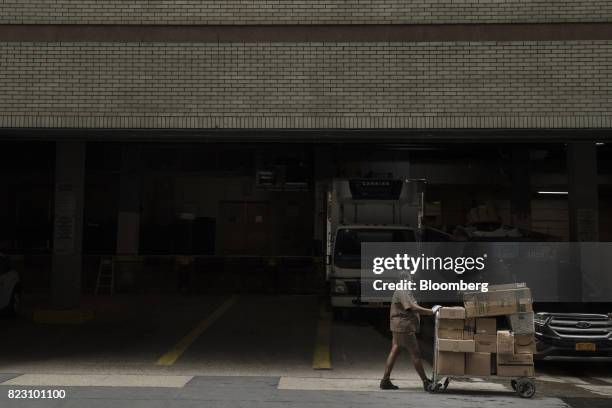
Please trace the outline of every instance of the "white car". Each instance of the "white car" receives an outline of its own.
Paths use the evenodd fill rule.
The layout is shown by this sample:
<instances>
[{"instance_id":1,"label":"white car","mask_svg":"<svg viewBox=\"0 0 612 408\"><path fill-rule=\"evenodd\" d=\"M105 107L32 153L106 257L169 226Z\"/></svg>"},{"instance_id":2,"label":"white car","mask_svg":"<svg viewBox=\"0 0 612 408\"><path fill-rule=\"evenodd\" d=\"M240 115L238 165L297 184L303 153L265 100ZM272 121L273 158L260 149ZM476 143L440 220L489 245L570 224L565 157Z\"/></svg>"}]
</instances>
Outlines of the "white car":
<instances>
[{"instance_id":1,"label":"white car","mask_svg":"<svg viewBox=\"0 0 612 408\"><path fill-rule=\"evenodd\" d=\"M1 254L0 255L0 310L14 316L18 313L21 301L20 280L19 274L11 267L9 258Z\"/></svg>"}]
</instances>

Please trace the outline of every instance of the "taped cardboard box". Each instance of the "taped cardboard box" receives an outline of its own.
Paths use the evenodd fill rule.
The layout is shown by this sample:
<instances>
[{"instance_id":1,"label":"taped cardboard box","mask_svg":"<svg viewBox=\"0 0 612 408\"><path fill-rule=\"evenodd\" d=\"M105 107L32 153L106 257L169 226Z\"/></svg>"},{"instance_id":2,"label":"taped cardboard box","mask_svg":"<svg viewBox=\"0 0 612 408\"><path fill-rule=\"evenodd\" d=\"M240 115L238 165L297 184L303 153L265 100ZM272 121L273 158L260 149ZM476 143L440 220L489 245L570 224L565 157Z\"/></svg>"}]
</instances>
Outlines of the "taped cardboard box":
<instances>
[{"instance_id":1,"label":"taped cardboard box","mask_svg":"<svg viewBox=\"0 0 612 408\"><path fill-rule=\"evenodd\" d=\"M514 354L514 339L513 334L509 331L497 331L497 346L498 360L500 354Z\"/></svg>"},{"instance_id":2,"label":"taped cardboard box","mask_svg":"<svg viewBox=\"0 0 612 408\"><path fill-rule=\"evenodd\" d=\"M437 358L437 373L443 375L464 375L465 371L465 353L459 353L443 351L438 351Z\"/></svg>"},{"instance_id":3,"label":"taped cardboard box","mask_svg":"<svg viewBox=\"0 0 612 408\"><path fill-rule=\"evenodd\" d=\"M497 331L497 318L475 318L475 334L496 335Z\"/></svg>"},{"instance_id":4,"label":"taped cardboard box","mask_svg":"<svg viewBox=\"0 0 612 408\"><path fill-rule=\"evenodd\" d=\"M526 313L520 313L509 315L508 317L510 324L510 326L514 334L533 334L535 330L534 325L534 312L528 312Z\"/></svg>"},{"instance_id":5,"label":"taped cardboard box","mask_svg":"<svg viewBox=\"0 0 612 408\"><path fill-rule=\"evenodd\" d=\"M535 354L537 351L535 339L534 334L514 334L514 354Z\"/></svg>"},{"instance_id":6,"label":"taped cardboard box","mask_svg":"<svg viewBox=\"0 0 612 408\"><path fill-rule=\"evenodd\" d=\"M522 282L518 283L500 284L493 285L489 285L488 288L489 291L496 291L507 290L518 289L527 288L527 287L526 283Z\"/></svg>"},{"instance_id":7,"label":"taped cardboard box","mask_svg":"<svg viewBox=\"0 0 612 408\"><path fill-rule=\"evenodd\" d=\"M464 307L458 306L456 307L442 307L438 312L438 317L441 319L465 319L465 311Z\"/></svg>"},{"instance_id":8,"label":"taped cardboard box","mask_svg":"<svg viewBox=\"0 0 612 408\"><path fill-rule=\"evenodd\" d=\"M463 340L464 323L465 324L464 320L460 319L438 319L438 331L437 335L439 339L450 339Z\"/></svg>"},{"instance_id":9,"label":"taped cardboard box","mask_svg":"<svg viewBox=\"0 0 612 408\"><path fill-rule=\"evenodd\" d=\"M533 365L533 354L498 354L497 357L498 364L505 365Z\"/></svg>"},{"instance_id":10,"label":"taped cardboard box","mask_svg":"<svg viewBox=\"0 0 612 408\"><path fill-rule=\"evenodd\" d=\"M465 340L473 340L474 338L475 330L475 326L476 322L475 318L469 318L465 320L465 322L463 336L464 341Z\"/></svg>"},{"instance_id":11,"label":"taped cardboard box","mask_svg":"<svg viewBox=\"0 0 612 408\"><path fill-rule=\"evenodd\" d=\"M534 366L532 365L504 365L497 362L497 370L496 375L503 377L532 377L535 375Z\"/></svg>"},{"instance_id":12,"label":"taped cardboard box","mask_svg":"<svg viewBox=\"0 0 612 408\"><path fill-rule=\"evenodd\" d=\"M516 289L497 290L485 292L468 292L464 293L464 302L466 317L481 317L507 315L518 313L532 312L532 298L530 288L514 288Z\"/></svg>"},{"instance_id":13,"label":"taped cardboard box","mask_svg":"<svg viewBox=\"0 0 612 408\"><path fill-rule=\"evenodd\" d=\"M475 351L478 352L497 353L497 335L487 335L477 334L474 336L475 344Z\"/></svg>"},{"instance_id":14,"label":"taped cardboard box","mask_svg":"<svg viewBox=\"0 0 612 408\"><path fill-rule=\"evenodd\" d=\"M491 375L491 353L482 353L477 352L473 353L467 353L465 357L466 362L465 375L487 376Z\"/></svg>"},{"instance_id":15,"label":"taped cardboard box","mask_svg":"<svg viewBox=\"0 0 612 408\"><path fill-rule=\"evenodd\" d=\"M440 351L459 352L475 352L475 340L465 340L443 339L438 338L438 348Z\"/></svg>"}]
</instances>

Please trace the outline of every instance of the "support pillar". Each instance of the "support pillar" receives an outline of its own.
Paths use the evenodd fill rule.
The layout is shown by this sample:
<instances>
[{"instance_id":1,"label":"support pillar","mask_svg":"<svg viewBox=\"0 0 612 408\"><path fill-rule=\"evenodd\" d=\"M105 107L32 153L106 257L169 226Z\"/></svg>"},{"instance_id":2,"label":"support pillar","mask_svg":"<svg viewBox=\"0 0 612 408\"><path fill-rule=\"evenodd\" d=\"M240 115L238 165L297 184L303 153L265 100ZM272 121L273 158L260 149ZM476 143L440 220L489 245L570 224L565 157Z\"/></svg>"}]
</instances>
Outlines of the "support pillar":
<instances>
[{"instance_id":1,"label":"support pillar","mask_svg":"<svg viewBox=\"0 0 612 408\"><path fill-rule=\"evenodd\" d=\"M119 195L119 201L117 225L117 244L116 253L124 255L137 255L139 251L140 223L140 192L139 155L137 148L130 146L123 148L122 155Z\"/></svg>"},{"instance_id":2,"label":"support pillar","mask_svg":"<svg viewBox=\"0 0 612 408\"><path fill-rule=\"evenodd\" d=\"M531 171L530 167L529 150L525 147L517 147L512 150L512 164L511 177L512 181L511 190L511 225L528 230L531 229Z\"/></svg>"},{"instance_id":3,"label":"support pillar","mask_svg":"<svg viewBox=\"0 0 612 408\"><path fill-rule=\"evenodd\" d=\"M65 310L78 308L80 300L81 286L83 217L83 206L85 171L85 152L86 144L82 141L70 142L56 142L55 198L53 259L52 266L51 299L52 307L57 310Z\"/></svg>"},{"instance_id":4,"label":"support pillar","mask_svg":"<svg viewBox=\"0 0 612 408\"><path fill-rule=\"evenodd\" d=\"M597 248L592 245L577 243L595 242L599 241L598 190L597 155L595 142L576 142L567 144L569 222L570 242L570 261L571 269L567 271L563 278L565 292L564 301L582 302L585 296L591 296L590 282L598 282L600 267L597 263Z\"/></svg>"},{"instance_id":5,"label":"support pillar","mask_svg":"<svg viewBox=\"0 0 612 408\"><path fill-rule=\"evenodd\" d=\"M569 222L570 242L595 242L599 240L598 192L597 155L595 142L575 142L568 144L567 151L568 175Z\"/></svg>"},{"instance_id":6,"label":"support pillar","mask_svg":"<svg viewBox=\"0 0 612 408\"><path fill-rule=\"evenodd\" d=\"M314 233L315 249L316 255L325 255L325 247L327 239L327 194L330 183L335 174L335 169L332 148L328 146L316 146L313 150L313 155L314 197Z\"/></svg>"}]
</instances>

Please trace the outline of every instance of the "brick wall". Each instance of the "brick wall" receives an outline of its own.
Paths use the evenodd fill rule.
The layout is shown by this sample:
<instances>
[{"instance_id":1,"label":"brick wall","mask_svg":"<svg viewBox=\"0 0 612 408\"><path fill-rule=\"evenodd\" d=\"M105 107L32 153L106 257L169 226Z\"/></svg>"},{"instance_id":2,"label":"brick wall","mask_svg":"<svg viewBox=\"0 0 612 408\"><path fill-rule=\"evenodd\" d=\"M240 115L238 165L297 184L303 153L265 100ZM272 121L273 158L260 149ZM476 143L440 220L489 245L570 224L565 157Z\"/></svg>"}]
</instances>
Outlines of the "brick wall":
<instances>
[{"instance_id":1,"label":"brick wall","mask_svg":"<svg viewBox=\"0 0 612 408\"><path fill-rule=\"evenodd\" d=\"M0 4L0 23L7 24L37 23L164 24L290 24L339 23L456 23L479 22L612 22L612 2L608 0L379 0L177 0L171 1L129 0L2 0Z\"/></svg>"},{"instance_id":2,"label":"brick wall","mask_svg":"<svg viewBox=\"0 0 612 408\"><path fill-rule=\"evenodd\" d=\"M0 43L0 126L214 128L355 128L552 127L612 127L612 41L582 41L577 42L439 43L262 43L258 44L18 43Z\"/></svg>"}]
</instances>

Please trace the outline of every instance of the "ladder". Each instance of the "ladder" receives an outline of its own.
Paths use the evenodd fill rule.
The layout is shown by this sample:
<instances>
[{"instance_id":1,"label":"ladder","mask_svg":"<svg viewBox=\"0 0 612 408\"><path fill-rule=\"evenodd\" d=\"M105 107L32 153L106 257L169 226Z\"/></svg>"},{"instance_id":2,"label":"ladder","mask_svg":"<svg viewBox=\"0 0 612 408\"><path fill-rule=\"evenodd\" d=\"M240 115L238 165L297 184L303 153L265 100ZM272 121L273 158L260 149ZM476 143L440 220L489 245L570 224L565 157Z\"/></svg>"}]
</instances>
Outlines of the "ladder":
<instances>
[{"instance_id":1,"label":"ladder","mask_svg":"<svg viewBox=\"0 0 612 408\"><path fill-rule=\"evenodd\" d=\"M112 295L114 292L114 282L115 268L114 257L110 256L103 256L100 260L95 290L96 295L102 292Z\"/></svg>"}]
</instances>

